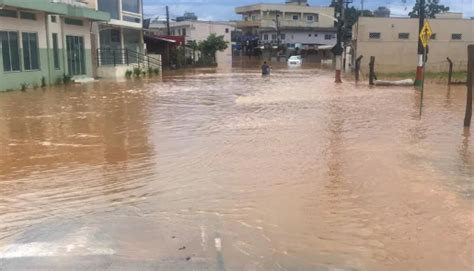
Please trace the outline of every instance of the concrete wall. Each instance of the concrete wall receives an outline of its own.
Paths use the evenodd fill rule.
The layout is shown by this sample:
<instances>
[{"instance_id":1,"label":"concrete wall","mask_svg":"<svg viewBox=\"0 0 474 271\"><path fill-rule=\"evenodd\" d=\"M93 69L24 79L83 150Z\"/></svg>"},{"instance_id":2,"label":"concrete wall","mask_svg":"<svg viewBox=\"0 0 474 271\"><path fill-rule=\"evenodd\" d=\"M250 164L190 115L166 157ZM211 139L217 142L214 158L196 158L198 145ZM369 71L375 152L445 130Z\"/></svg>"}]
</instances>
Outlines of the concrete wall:
<instances>
[{"instance_id":1,"label":"concrete wall","mask_svg":"<svg viewBox=\"0 0 474 271\"><path fill-rule=\"evenodd\" d=\"M2 54L0 54L0 91L10 89L19 89L23 83L29 84L30 86L41 85L41 81L44 76L48 84L53 84L62 78L63 74L67 74L67 59L65 47L66 41L66 35L83 36L85 45L85 60L87 75L92 76L92 62L90 41L89 20L84 20L84 26L64 25L64 18L57 16L56 24L51 22L51 17L42 12L36 12L36 21L17 18L0 17L0 31L15 31L19 33L20 43L20 62L21 72L7 72L3 71L3 63ZM40 70L26 71L24 69L21 32L34 32L38 34L39 57ZM58 33L58 43L60 62L60 69L55 69L53 53L52 33Z\"/></svg>"},{"instance_id":2,"label":"concrete wall","mask_svg":"<svg viewBox=\"0 0 474 271\"><path fill-rule=\"evenodd\" d=\"M3 69L3 61L2 54L0 54L0 90L15 89L19 89L23 83L28 84L31 86L35 84L40 84L42 77L48 78L48 60L45 31L46 27L45 22L45 17L44 13L36 13L36 21L14 18L0 17L0 31L15 31L19 33L20 59L20 64L21 72L5 72ZM21 32L34 32L38 34L39 58L40 69L33 71L25 71L24 69Z\"/></svg>"},{"instance_id":3,"label":"concrete wall","mask_svg":"<svg viewBox=\"0 0 474 271\"><path fill-rule=\"evenodd\" d=\"M376 70L380 72L398 72L413 71L417 65L418 23L418 19L398 18L370 18L362 17L354 27L354 31L355 47L357 56L363 55L362 68L367 68L371 56L376 56ZM467 70L467 46L474 43L474 20L460 19L429 19L433 31L436 35L436 39L431 41L429 47L429 55L427 69L429 71L447 71L447 64L446 57L450 57L455 63L455 69L460 70ZM372 39L368 37L371 32L377 32L381 33L381 39ZM452 40L450 36L454 33L458 33L462 34L462 40ZM409 33L409 39L399 39L399 33Z\"/></svg>"}]
</instances>

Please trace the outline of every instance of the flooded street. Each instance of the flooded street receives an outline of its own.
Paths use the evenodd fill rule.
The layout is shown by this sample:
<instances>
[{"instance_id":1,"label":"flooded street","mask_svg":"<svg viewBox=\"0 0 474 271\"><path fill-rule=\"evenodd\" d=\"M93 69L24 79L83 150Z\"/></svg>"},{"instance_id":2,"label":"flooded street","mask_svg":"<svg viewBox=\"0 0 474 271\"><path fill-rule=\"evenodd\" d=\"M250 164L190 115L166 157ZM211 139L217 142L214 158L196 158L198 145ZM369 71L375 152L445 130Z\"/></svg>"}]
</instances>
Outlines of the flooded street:
<instances>
[{"instance_id":1,"label":"flooded street","mask_svg":"<svg viewBox=\"0 0 474 271\"><path fill-rule=\"evenodd\" d=\"M297 69L277 68L269 78L262 78L257 70L238 66L231 69L206 69L165 74L162 78L117 83L104 81L88 85L23 92L0 93L0 270L320 270L324 271L401 270L474 270L474 145L472 131L462 129L467 88L461 86L427 85L423 117L418 115L419 93L411 88L368 87L366 82L357 86L351 81L335 86L332 72L313 68Z\"/></svg>"}]
</instances>

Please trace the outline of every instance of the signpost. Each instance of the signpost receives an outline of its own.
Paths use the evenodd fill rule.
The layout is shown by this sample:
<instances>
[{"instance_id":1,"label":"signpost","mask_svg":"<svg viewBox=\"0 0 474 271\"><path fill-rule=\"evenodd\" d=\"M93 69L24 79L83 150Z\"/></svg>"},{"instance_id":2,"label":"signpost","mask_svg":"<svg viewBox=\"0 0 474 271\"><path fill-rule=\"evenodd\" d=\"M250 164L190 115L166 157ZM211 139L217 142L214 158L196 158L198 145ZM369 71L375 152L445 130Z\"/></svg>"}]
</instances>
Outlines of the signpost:
<instances>
[{"instance_id":1,"label":"signpost","mask_svg":"<svg viewBox=\"0 0 474 271\"><path fill-rule=\"evenodd\" d=\"M420 33L420 39L422 43L423 49L424 47L423 60L423 75L421 89L420 111L420 116L422 113L423 102L424 94L424 83L426 67L427 57L427 47L432 35L432 30L430 25L428 21L425 21L425 23Z\"/></svg>"}]
</instances>

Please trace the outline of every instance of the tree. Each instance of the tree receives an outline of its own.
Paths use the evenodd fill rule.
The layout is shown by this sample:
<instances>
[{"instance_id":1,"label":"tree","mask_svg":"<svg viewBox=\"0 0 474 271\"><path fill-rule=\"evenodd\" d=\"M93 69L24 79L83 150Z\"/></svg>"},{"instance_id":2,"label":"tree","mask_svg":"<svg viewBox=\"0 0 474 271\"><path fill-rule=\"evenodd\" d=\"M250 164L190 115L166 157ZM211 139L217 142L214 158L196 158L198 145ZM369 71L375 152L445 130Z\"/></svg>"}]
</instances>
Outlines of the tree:
<instances>
[{"instance_id":1,"label":"tree","mask_svg":"<svg viewBox=\"0 0 474 271\"><path fill-rule=\"evenodd\" d=\"M379 7L378 8L378 9L373 12L375 13L373 13L375 17L390 17L391 11L387 7L383 6Z\"/></svg>"},{"instance_id":2,"label":"tree","mask_svg":"<svg viewBox=\"0 0 474 271\"><path fill-rule=\"evenodd\" d=\"M215 34L211 34L206 40L199 42L199 49L204 57L205 57L211 60L215 65L216 61L216 53L219 51L223 51L228 48L228 42L224 40L224 36L218 36Z\"/></svg>"},{"instance_id":3,"label":"tree","mask_svg":"<svg viewBox=\"0 0 474 271\"><path fill-rule=\"evenodd\" d=\"M193 64L195 64L196 52L199 48L199 47L198 43L194 40L191 40L187 43L186 47L190 48L192 51L192 58Z\"/></svg>"},{"instance_id":4,"label":"tree","mask_svg":"<svg viewBox=\"0 0 474 271\"><path fill-rule=\"evenodd\" d=\"M440 13L447 12L451 9L449 8L451 7L442 5L439 4L439 0L426 0L425 9L425 13L427 18L435 18L435 15ZM408 14L412 18L418 18L419 16L420 4L420 0L416 0L415 6L413 7L413 11Z\"/></svg>"}]
</instances>

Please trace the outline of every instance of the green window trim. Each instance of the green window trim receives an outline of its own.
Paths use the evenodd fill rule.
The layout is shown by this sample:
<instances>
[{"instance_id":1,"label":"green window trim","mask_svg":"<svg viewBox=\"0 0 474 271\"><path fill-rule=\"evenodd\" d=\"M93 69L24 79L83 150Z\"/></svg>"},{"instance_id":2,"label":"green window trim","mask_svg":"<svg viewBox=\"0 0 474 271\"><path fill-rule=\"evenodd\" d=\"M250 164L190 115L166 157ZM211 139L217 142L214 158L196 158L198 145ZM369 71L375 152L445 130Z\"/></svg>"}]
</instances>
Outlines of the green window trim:
<instances>
[{"instance_id":1,"label":"green window trim","mask_svg":"<svg viewBox=\"0 0 474 271\"><path fill-rule=\"evenodd\" d=\"M20 12L20 18L23 19L32 20L36 21L36 15L35 13L27 12Z\"/></svg>"},{"instance_id":2,"label":"green window trim","mask_svg":"<svg viewBox=\"0 0 474 271\"><path fill-rule=\"evenodd\" d=\"M5 72L21 72L20 58L19 33L14 31L0 31L0 43L2 48L3 70Z\"/></svg>"},{"instance_id":3,"label":"green window trim","mask_svg":"<svg viewBox=\"0 0 474 271\"><path fill-rule=\"evenodd\" d=\"M18 12L16 10L0 9L0 17L7 17L14 18L18 18Z\"/></svg>"},{"instance_id":4,"label":"green window trim","mask_svg":"<svg viewBox=\"0 0 474 271\"><path fill-rule=\"evenodd\" d=\"M84 24L82 20L69 18L65 18L64 21L64 23L70 25L83 26L83 24Z\"/></svg>"},{"instance_id":5,"label":"green window trim","mask_svg":"<svg viewBox=\"0 0 474 271\"><path fill-rule=\"evenodd\" d=\"M23 55L23 57L24 63L23 63L25 72L26 71L31 71L38 70L40 69L39 58L38 37L37 33L22 32Z\"/></svg>"}]
</instances>

